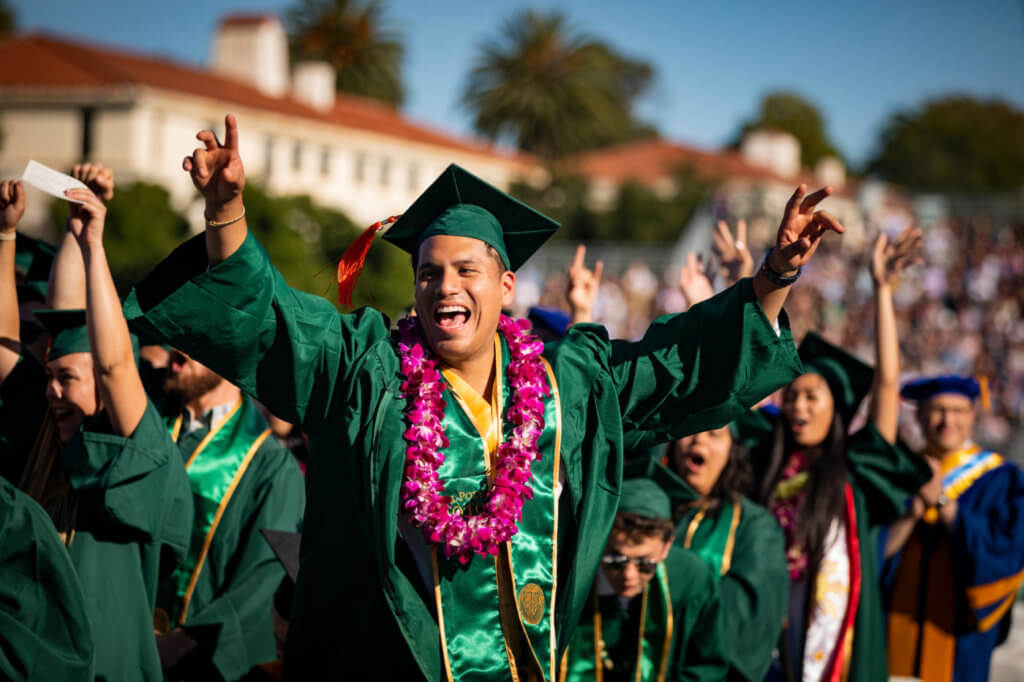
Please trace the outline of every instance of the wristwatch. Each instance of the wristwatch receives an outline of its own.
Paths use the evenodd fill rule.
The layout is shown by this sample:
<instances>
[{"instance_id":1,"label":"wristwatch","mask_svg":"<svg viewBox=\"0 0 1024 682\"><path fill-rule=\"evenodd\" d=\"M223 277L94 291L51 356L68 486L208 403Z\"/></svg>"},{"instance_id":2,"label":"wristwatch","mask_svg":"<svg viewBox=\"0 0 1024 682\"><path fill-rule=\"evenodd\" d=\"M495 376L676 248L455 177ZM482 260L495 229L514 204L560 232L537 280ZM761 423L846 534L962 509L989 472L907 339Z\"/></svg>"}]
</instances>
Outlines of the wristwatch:
<instances>
[{"instance_id":1,"label":"wristwatch","mask_svg":"<svg viewBox=\"0 0 1024 682\"><path fill-rule=\"evenodd\" d=\"M798 268L794 275L786 276L775 271L769 264L769 260L770 256L775 249L772 247L766 253L759 270L759 273L764 275L767 279L775 285L781 287L786 287L791 285L797 281L802 273L802 268Z\"/></svg>"}]
</instances>

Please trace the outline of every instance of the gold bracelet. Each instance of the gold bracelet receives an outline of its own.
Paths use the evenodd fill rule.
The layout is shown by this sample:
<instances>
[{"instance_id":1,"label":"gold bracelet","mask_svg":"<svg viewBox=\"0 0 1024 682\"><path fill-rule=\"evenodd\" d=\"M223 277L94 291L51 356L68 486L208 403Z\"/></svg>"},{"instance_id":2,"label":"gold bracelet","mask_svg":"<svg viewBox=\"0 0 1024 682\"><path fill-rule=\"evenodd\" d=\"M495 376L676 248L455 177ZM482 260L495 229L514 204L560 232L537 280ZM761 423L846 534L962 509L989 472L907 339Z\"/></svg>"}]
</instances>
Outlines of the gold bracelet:
<instances>
[{"instance_id":1,"label":"gold bracelet","mask_svg":"<svg viewBox=\"0 0 1024 682\"><path fill-rule=\"evenodd\" d=\"M244 205L243 207L242 213L236 217L225 221L219 222L212 221L206 218L206 228L220 228L228 226L241 220L246 216Z\"/></svg>"},{"instance_id":2,"label":"gold bracelet","mask_svg":"<svg viewBox=\"0 0 1024 682\"><path fill-rule=\"evenodd\" d=\"M17 232L13 230L9 232L0 232L0 241L12 241L16 240L17 236Z\"/></svg>"}]
</instances>

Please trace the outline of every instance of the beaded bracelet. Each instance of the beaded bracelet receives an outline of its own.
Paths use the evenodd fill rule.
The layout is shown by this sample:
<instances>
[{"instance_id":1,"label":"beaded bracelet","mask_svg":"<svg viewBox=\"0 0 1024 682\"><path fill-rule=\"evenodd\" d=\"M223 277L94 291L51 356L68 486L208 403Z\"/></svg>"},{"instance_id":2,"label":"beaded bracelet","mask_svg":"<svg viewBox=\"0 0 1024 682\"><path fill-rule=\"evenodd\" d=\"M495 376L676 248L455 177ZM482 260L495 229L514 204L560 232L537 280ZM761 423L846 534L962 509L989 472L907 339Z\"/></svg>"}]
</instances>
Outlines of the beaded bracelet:
<instances>
[{"instance_id":1,"label":"beaded bracelet","mask_svg":"<svg viewBox=\"0 0 1024 682\"><path fill-rule=\"evenodd\" d=\"M242 213L236 217L225 221L217 222L206 219L206 228L220 228L228 226L241 220L246 216L244 205L243 208Z\"/></svg>"}]
</instances>

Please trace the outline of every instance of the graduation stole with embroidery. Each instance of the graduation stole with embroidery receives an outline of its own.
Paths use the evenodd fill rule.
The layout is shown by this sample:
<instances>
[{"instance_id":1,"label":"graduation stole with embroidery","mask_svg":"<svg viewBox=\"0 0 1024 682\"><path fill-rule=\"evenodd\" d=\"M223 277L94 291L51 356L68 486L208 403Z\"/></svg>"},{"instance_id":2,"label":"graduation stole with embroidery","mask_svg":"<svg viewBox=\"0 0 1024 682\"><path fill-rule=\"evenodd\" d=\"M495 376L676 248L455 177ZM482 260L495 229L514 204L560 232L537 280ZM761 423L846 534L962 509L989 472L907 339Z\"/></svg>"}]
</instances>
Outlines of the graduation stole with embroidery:
<instances>
[{"instance_id":1,"label":"graduation stole with embroidery","mask_svg":"<svg viewBox=\"0 0 1024 682\"><path fill-rule=\"evenodd\" d=\"M556 590L557 542L557 498L555 492L558 476L561 423L558 390L551 368L543 360L549 394L543 398L543 428L536 442L540 456L530 464L532 497L523 505L517 532L492 555L448 556L436 543L431 545L434 591L445 673L449 680L519 679L520 672L531 668L542 680L553 680L555 669L554 605ZM495 379L491 400L486 400L451 371L442 372L446 382L442 426L448 442L438 472L450 510L472 518L483 510L496 473L496 453L501 442L512 437L516 425L505 412L513 393L507 376L509 351L500 333L495 339Z\"/></svg>"},{"instance_id":2,"label":"graduation stole with embroidery","mask_svg":"<svg viewBox=\"0 0 1024 682\"><path fill-rule=\"evenodd\" d=\"M694 551L711 566L717 579L730 571L737 529L741 519L741 505L736 499L729 503L723 504L723 508L709 520L707 518L708 506L703 504L688 524L684 540L684 548Z\"/></svg>"},{"instance_id":3,"label":"graduation stole with embroidery","mask_svg":"<svg viewBox=\"0 0 1024 682\"><path fill-rule=\"evenodd\" d=\"M632 677L636 682L665 681L675 626L671 596L665 564L661 562L657 567L654 578L645 585L641 596L639 626L634 646L630 648L635 660ZM559 682L604 681L605 671L617 666L617 662L611 660L609 650L613 648L623 650L619 640L629 615L616 604L614 609L603 610L596 586L593 594L591 623L581 623L562 659L558 678Z\"/></svg>"},{"instance_id":4,"label":"graduation stole with embroidery","mask_svg":"<svg viewBox=\"0 0 1024 682\"><path fill-rule=\"evenodd\" d=\"M271 432L264 418L243 395L233 408L220 422L215 424L187 458L185 464L193 494L195 516L189 552L159 596L160 605L154 618L155 627L161 630L185 623L193 594L218 526L231 497L259 448ZM183 415L179 415L176 419L168 420L168 427L173 439L176 443L181 435Z\"/></svg>"}]
</instances>

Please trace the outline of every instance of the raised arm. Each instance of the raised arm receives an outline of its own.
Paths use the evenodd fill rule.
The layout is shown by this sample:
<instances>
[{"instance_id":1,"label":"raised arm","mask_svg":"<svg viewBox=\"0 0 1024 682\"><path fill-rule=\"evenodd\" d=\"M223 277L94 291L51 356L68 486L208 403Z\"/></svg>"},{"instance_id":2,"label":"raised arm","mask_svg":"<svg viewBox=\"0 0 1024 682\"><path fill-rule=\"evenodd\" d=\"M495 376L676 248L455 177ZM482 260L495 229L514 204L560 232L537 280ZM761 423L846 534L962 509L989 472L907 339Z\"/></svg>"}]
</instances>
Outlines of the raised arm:
<instances>
[{"instance_id":1,"label":"raised arm","mask_svg":"<svg viewBox=\"0 0 1024 682\"><path fill-rule=\"evenodd\" d=\"M19 309L15 276L16 228L25 211L25 191L21 181L5 181L0 184L0 384L4 381L18 363L21 353Z\"/></svg>"},{"instance_id":2,"label":"raised arm","mask_svg":"<svg viewBox=\"0 0 1024 682\"><path fill-rule=\"evenodd\" d=\"M115 433L126 438L134 432L147 408L147 398L136 366L129 332L107 262L102 240L106 208L100 199L89 190L74 189L67 192L67 197L85 202L81 204L72 204L67 228L80 245L84 263L86 280L86 317L91 351L98 380L100 395Z\"/></svg>"},{"instance_id":3,"label":"raised arm","mask_svg":"<svg viewBox=\"0 0 1024 682\"><path fill-rule=\"evenodd\" d=\"M586 247L580 244L576 250L574 258L569 270L569 281L567 295L570 310L571 324L593 322L593 312L599 289L604 264L600 260L596 262L593 270L588 269L585 263Z\"/></svg>"},{"instance_id":4,"label":"raised arm","mask_svg":"<svg viewBox=\"0 0 1024 682\"><path fill-rule=\"evenodd\" d=\"M779 285L773 279L796 276L801 267L808 262L818 247L825 233L830 230L842 234L845 230L837 219L826 211L814 210L817 205L832 193L832 188L827 187L806 195L806 185L800 185L787 203L777 235L776 244L769 252L753 280L754 292L767 318L773 323L781 312L789 291L789 286Z\"/></svg>"},{"instance_id":5,"label":"raised arm","mask_svg":"<svg viewBox=\"0 0 1024 682\"><path fill-rule=\"evenodd\" d=\"M885 440L890 443L895 443L898 433L899 395L899 347L892 291L899 274L908 266L916 262L921 243L921 231L914 228L906 228L897 239L891 242L884 233L875 240L872 253L871 272L875 293L875 341L876 363L872 393L871 418L876 428Z\"/></svg>"},{"instance_id":6,"label":"raised arm","mask_svg":"<svg viewBox=\"0 0 1024 682\"><path fill-rule=\"evenodd\" d=\"M82 252L77 239L69 232L65 231L58 248L50 274L48 289L48 300L51 308L66 309L86 308L86 296L85 273ZM99 163L87 163L74 165L70 175L86 184L93 193L105 203L112 199L114 191L114 180L113 171Z\"/></svg>"},{"instance_id":7,"label":"raised arm","mask_svg":"<svg viewBox=\"0 0 1024 682\"><path fill-rule=\"evenodd\" d=\"M712 233L714 253L719 262L719 271L727 286L731 286L741 279L752 276L754 272L755 264L747 242L747 228L745 219L737 221L735 237L725 221L719 220Z\"/></svg>"},{"instance_id":8,"label":"raised arm","mask_svg":"<svg viewBox=\"0 0 1024 682\"><path fill-rule=\"evenodd\" d=\"M211 130L200 131L196 137L204 143L204 147L195 149L192 155L183 159L183 169L189 173L196 188L205 199L206 239L208 257L211 265L216 265L235 253L245 240L248 231L242 195L245 184L244 168L238 149L239 134L236 119L229 114L225 118L225 139L222 145Z\"/></svg>"}]
</instances>

